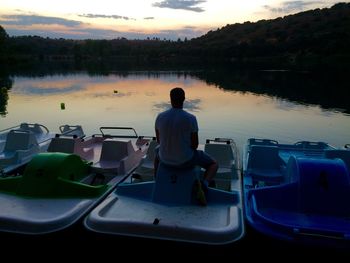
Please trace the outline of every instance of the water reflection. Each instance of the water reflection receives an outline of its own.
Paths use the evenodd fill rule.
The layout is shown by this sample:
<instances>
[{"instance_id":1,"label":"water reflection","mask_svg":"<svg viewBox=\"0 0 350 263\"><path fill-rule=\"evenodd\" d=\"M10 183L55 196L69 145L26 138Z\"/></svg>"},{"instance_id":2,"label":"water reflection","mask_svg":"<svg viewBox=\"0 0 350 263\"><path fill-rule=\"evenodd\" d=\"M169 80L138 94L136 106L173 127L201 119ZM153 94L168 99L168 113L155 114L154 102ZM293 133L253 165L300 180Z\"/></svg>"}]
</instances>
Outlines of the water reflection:
<instances>
[{"instance_id":1,"label":"water reflection","mask_svg":"<svg viewBox=\"0 0 350 263\"><path fill-rule=\"evenodd\" d=\"M339 147L350 141L350 116L339 111L322 108L320 105L327 105L331 108L343 108L344 113L350 111L340 103L346 98L340 98L335 101L327 99L342 95L342 90L345 86L330 87L331 91L339 88L340 92L324 98L318 97L323 92L313 92L302 80L310 84L311 80L306 81L304 75L293 80L291 73L283 72L268 72L248 73L189 72L114 72L103 76L99 75L90 76L85 73L77 73L69 75L58 75L42 77L14 77L11 90L5 89L9 97L0 109L4 117L0 123L1 128L14 126L21 122L37 122L45 124L53 131L57 131L59 124L81 124L87 134L97 133L100 126L133 126L141 135L154 135L154 121L157 114L170 107L169 92L175 86L183 87L186 92L186 102L184 107L196 115L199 123L201 143L207 138L220 137L230 137L235 139L238 145L242 146L249 137L269 138L288 143L292 143L301 140L325 141ZM324 90L328 84L312 83L312 87ZM65 110L60 109L61 102L65 103Z\"/></svg>"},{"instance_id":2,"label":"water reflection","mask_svg":"<svg viewBox=\"0 0 350 263\"><path fill-rule=\"evenodd\" d=\"M349 77L341 72L321 72L317 73L305 72L279 71L242 71L216 70L214 71L196 72L195 76L205 81L225 90L231 90L245 92L252 92L258 94L265 94L269 96L274 96L298 103L309 105L319 105L323 108L341 112L350 113L350 105L348 101Z\"/></svg>"},{"instance_id":3,"label":"water reflection","mask_svg":"<svg viewBox=\"0 0 350 263\"><path fill-rule=\"evenodd\" d=\"M9 98L8 93L8 89L5 87L0 87L0 115L1 117L5 117L7 113L7 109L8 99Z\"/></svg>"},{"instance_id":4,"label":"water reflection","mask_svg":"<svg viewBox=\"0 0 350 263\"><path fill-rule=\"evenodd\" d=\"M200 99L186 99L183 106L185 110L192 112L199 112L201 109L200 105L201 101ZM167 102L157 103L154 104L154 109L158 112L160 112L168 109L172 106L171 105L170 101Z\"/></svg>"}]
</instances>

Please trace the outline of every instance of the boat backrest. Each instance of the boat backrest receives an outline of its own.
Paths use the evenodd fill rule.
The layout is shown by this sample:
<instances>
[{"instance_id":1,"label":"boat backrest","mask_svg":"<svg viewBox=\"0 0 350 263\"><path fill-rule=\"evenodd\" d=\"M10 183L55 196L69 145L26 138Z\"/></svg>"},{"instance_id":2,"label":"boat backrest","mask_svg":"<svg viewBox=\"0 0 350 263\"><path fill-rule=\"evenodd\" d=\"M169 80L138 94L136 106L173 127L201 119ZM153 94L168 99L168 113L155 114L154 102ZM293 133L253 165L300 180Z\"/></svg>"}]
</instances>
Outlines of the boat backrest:
<instances>
[{"instance_id":1,"label":"boat backrest","mask_svg":"<svg viewBox=\"0 0 350 263\"><path fill-rule=\"evenodd\" d=\"M210 143L206 143L204 147L204 151L214 158L221 167L227 167L231 166L234 160L233 150L231 145L229 144L220 144Z\"/></svg>"},{"instance_id":2,"label":"boat backrest","mask_svg":"<svg viewBox=\"0 0 350 263\"><path fill-rule=\"evenodd\" d=\"M35 136L32 132L23 130L11 130L7 135L5 144L4 151L12 151L23 150L27 150L34 146L38 146Z\"/></svg>"},{"instance_id":3,"label":"boat backrest","mask_svg":"<svg viewBox=\"0 0 350 263\"><path fill-rule=\"evenodd\" d=\"M339 158L343 160L347 167L349 172L350 172L350 151L345 149L335 149L333 150L325 150L325 154L326 158L335 159L335 158Z\"/></svg>"},{"instance_id":4,"label":"boat backrest","mask_svg":"<svg viewBox=\"0 0 350 263\"><path fill-rule=\"evenodd\" d=\"M67 125L62 125L60 128L62 134L67 135L71 135L80 138L84 137L85 134L81 125L80 125L73 126L65 124Z\"/></svg>"},{"instance_id":5,"label":"boat backrest","mask_svg":"<svg viewBox=\"0 0 350 263\"><path fill-rule=\"evenodd\" d=\"M21 123L20 125L20 129L22 130L31 131L35 133L35 134L39 134L43 133L43 131L39 124L35 123L36 124Z\"/></svg>"},{"instance_id":6,"label":"boat backrest","mask_svg":"<svg viewBox=\"0 0 350 263\"><path fill-rule=\"evenodd\" d=\"M252 145L248 154L248 170L249 168L256 169L279 169L281 164L281 160L278 154L279 150L277 146L272 146Z\"/></svg>"},{"instance_id":7,"label":"boat backrest","mask_svg":"<svg viewBox=\"0 0 350 263\"><path fill-rule=\"evenodd\" d=\"M266 139L251 138L249 139L248 140L248 144L251 145L258 145L273 146L277 146L278 144L278 142L274 140Z\"/></svg>"},{"instance_id":8,"label":"boat backrest","mask_svg":"<svg viewBox=\"0 0 350 263\"><path fill-rule=\"evenodd\" d=\"M112 139L105 139L102 144L102 148L101 152L100 161L119 161L133 153L135 151L131 142L131 140L126 141L122 140Z\"/></svg>"},{"instance_id":9,"label":"boat backrest","mask_svg":"<svg viewBox=\"0 0 350 263\"><path fill-rule=\"evenodd\" d=\"M57 137L52 139L48 147L48 152L53 152L70 153L74 153L75 140L72 138L67 138Z\"/></svg>"},{"instance_id":10,"label":"boat backrest","mask_svg":"<svg viewBox=\"0 0 350 263\"><path fill-rule=\"evenodd\" d=\"M299 210L307 214L317 214L337 216L350 216L350 209L349 205L350 195L350 179L344 162L339 159L303 158L297 158L296 173L297 171L299 179L298 202Z\"/></svg>"},{"instance_id":11,"label":"boat backrest","mask_svg":"<svg viewBox=\"0 0 350 263\"><path fill-rule=\"evenodd\" d=\"M164 203L177 205L192 204L192 191L194 182L197 177L197 169L194 167L185 169L181 169L171 168L167 166L162 163L160 163L158 167L152 198L153 202Z\"/></svg>"},{"instance_id":12,"label":"boat backrest","mask_svg":"<svg viewBox=\"0 0 350 263\"><path fill-rule=\"evenodd\" d=\"M20 182L16 190L18 195L27 195L32 197L47 198L67 197L72 198L88 198L101 196L107 187L106 185L92 186L81 183L81 180L87 176L90 165L85 162L78 156L74 154L55 153L42 153L35 155L31 162L26 167Z\"/></svg>"},{"instance_id":13,"label":"boat backrest","mask_svg":"<svg viewBox=\"0 0 350 263\"><path fill-rule=\"evenodd\" d=\"M294 144L295 147L303 149L314 150L323 150L331 147L326 143L325 142L321 142L303 141L299 141Z\"/></svg>"},{"instance_id":14,"label":"boat backrest","mask_svg":"<svg viewBox=\"0 0 350 263\"><path fill-rule=\"evenodd\" d=\"M25 130L29 130L29 126L28 123L21 123L20 125L20 129Z\"/></svg>"}]
</instances>

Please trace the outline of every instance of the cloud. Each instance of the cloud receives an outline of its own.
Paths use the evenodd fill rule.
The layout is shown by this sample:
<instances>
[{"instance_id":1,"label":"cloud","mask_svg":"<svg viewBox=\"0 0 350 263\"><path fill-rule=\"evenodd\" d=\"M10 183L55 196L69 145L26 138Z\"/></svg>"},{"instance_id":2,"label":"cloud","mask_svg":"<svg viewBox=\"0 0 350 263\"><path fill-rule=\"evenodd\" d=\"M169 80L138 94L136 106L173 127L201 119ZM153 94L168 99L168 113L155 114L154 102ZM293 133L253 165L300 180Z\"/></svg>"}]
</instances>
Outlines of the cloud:
<instances>
[{"instance_id":1,"label":"cloud","mask_svg":"<svg viewBox=\"0 0 350 263\"><path fill-rule=\"evenodd\" d=\"M297 1L286 1L279 4L281 5L278 6L274 6L266 5L262 6L269 11L273 13L288 13L302 11L315 5L324 4L326 3L322 1Z\"/></svg>"},{"instance_id":2,"label":"cloud","mask_svg":"<svg viewBox=\"0 0 350 263\"><path fill-rule=\"evenodd\" d=\"M92 28L69 28L61 30L40 29L22 28L10 28L4 27L7 33L11 36L15 36L32 35L44 37L55 38L78 39L112 39L124 36L125 34L118 31L112 30L107 30Z\"/></svg>"},{"instance_id":3,"label":"cloud","mask_svg":"<svg viewBox=\"0 0 350 263\"><path fill-rule=\"evenodd\" d=\"M69 27L75 27L79 26L84 23L79 21L64 19L65 18L52 17L33 15L2 15L0 18L0 24L5 25L16 25L20 26L33 25L63 25Z\"/></svg>"},{"instance_id":4,"label":"cloud","mask_svg":"<svg viewBox=\"0 0 350 263\"><path fill-rule=\"evenodd\" d=\"M188 26L172 30L165 30L155 31L151 33L147 33L137 29L124 32L112 29L107 29L97 28L92 25L78 21L55 17L50 17L35 15L26 15L6 15L0 16L0 23L10 36L36 35L37 36L53 38L80 39L114 39L124 37L128 39L141 39L154 38L174 40L176 41L179 38L183 40L201 36L209 30ZM86 14L85 17L106 17L108 16L93 14ZM147 17L143 19L155 19L152 17Z\"/></svg>"},{"instance_id":5,"label":"cloud","mask_svg":"<svg viewBox=\"0 0 350 263\"><path fill-rule=\"evenodd\" d=\"M161 38L165 37L166 38L177 40L175 39L181 38L182 40L185 38L189 39L193 38L198 37L204 34L208 31L210 30L206 29L203 29L190 26L186 26L184 27L179 29L173 30L161 30L159 34L160 39Z\"/></svg>"},{"instance_id":6,"label":"cloud","mask_svg":"<svg viewBox=\"0 0 350 263\"><path fill-rule=\"evenodd\" d=\"M33 28L29 26L27 27L4 26L7 33L11 36L17 36L32 35L44 37L55 38L78 39L114 39L124 37L131 40L134 39L144 39L151 38L167 39L175 41L179 38L183 40L186 38L189 40L194 37L198 37L206 33L209 29L203 29L186 27L175 30L163 30L156 32L150 33L146 33L139 31L133 31L125 32L114 30L108 30L96 28L92 28L81 26L82 27L62 28L52 28L48 27L44 28Z\"/></svg>"},{"instance_id":7,"label":"cloud","mask_svg":"<svg viewBox=\"0 0 350 263\"><path fill-rule=\"evenodd\" d=\"M199 5L199 4L207 2L206 0L163 0L165 1L157 2L153 3L152 6L161 8L180 9L196 12L202 12L206 11L202 8L197 6Z\"/></svg>"},{"instance_id":8,"label":"cloud","mask_svg":"<svg viewBox=\"0 0 350 263\"><path fill-rule=\"evenodd\" d=\"M115 15L111 15L95 14L81 14L77 15L80 17L93 18L110 18L115 19L132 20L136 20L136 19L124 16Z\"/></svg>"}]
</instances>

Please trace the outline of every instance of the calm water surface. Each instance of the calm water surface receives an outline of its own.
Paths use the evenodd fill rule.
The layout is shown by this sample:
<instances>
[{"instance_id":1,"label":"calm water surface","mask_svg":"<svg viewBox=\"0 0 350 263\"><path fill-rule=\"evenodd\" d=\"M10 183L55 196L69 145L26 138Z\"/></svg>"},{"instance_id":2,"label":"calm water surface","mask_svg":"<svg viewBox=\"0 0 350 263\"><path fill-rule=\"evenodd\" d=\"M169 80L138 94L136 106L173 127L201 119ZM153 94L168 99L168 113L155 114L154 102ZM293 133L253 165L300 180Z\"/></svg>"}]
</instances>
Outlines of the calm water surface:
<instances>
[{"instance_id":1,"label":"calm water surface","mask_svg":"<svg viewBox=\"0 0 350 263\"><path fill-rule=\"evenodd\" d=\"M57 132L60 125L65 124L78 124L82 125L86 134L99 133L99 126L130 126L135 128L139 135L154 135L154 121L157 114L170 107L169 92L174 86L184 87L186 94L185 109L195 114L198 118L200 142L204 143L206 138L223 137L233 138L241 149L246 140L251 137L275 139L282 143L293 143L300 140L324 141L338 147L350 142L350 116L339 111L322 109L319 105L308 105L290 101L273 96L261 95L247 91L226 90L187 74L164 72L138 72L124 75L118 74L111 74L103 76L90 76L85 73L36 77L12 77L13 83L8 93L7 113L0 118L0 129L14 126L22 122L39 123L46 125L52 132ZM65 110L61 110L60 106L61 102L65 103ZM233 88L236 83L230 83Z\"/></svg>"}]
</instances>

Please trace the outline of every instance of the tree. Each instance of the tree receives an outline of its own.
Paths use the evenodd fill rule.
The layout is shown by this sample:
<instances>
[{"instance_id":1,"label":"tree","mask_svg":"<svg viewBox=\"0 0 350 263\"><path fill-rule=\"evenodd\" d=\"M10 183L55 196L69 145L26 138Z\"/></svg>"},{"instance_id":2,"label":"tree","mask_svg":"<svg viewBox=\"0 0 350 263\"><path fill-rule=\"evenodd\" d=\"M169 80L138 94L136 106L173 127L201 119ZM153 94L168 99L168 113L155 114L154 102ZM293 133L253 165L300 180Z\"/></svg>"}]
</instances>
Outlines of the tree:
<instances>
[{"instance_id":1,"label":"tree","mask_svg":"<svg viewBox=\"0 0 350 263\"><path fill-rule=\"evenodd\" d=\"M3 53L3 48L5 41L8 37L8 35L5 30L4 30L2 26L0 26L0 53Z\"/></svg>"}]
</instances>

